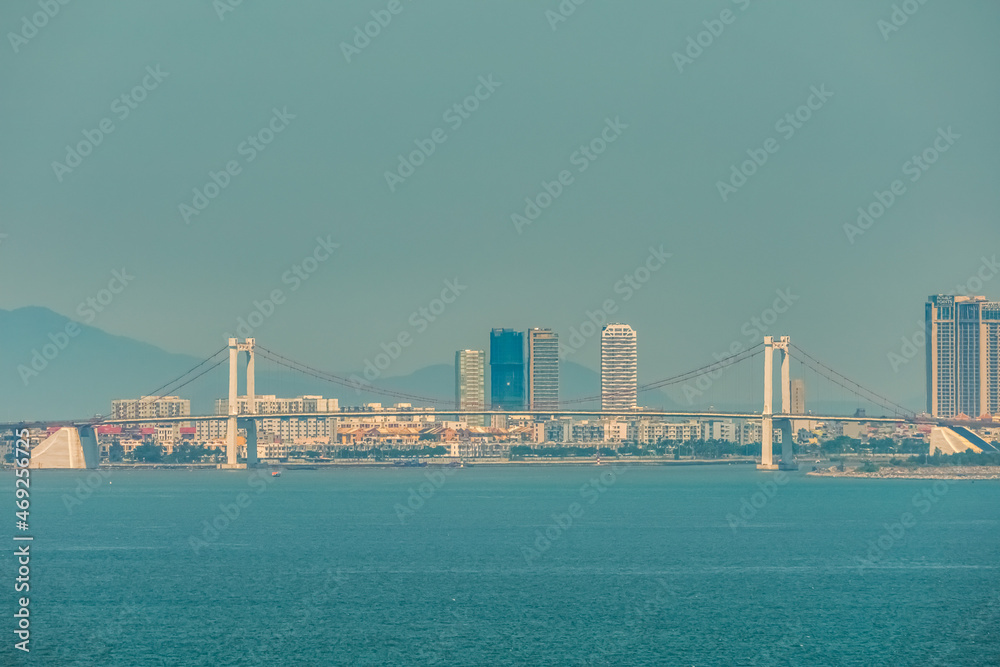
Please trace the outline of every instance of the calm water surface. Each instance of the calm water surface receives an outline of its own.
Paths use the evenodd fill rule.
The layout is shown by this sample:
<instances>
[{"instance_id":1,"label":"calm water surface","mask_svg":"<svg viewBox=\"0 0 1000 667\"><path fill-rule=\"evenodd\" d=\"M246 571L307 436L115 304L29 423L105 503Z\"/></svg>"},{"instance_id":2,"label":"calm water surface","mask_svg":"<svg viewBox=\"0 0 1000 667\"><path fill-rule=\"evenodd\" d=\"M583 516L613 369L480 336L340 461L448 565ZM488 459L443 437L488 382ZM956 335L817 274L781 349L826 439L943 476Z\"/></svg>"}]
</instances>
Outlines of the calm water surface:
<instances>
[{"instance_id":1,"label":"calm water surface","mask_svg":"<svg viewBox=\"0 0 1000 667\"><path fill-rule=\"evenodd\" d=\"M815 479L797 473L763 491L758 484L777 477L743 466L613 468L607 466L470 468L446 471L434 468L289 471L274 479L242 471L112 471L80 505L68 501L87 475L74 471L33 471L32 652L27 659L13 651L9 619L1 664L134 666L155 665L1000 665L1000 482ZM2 555L6 610L14 609L14 563L10 547ZM0 488L13 530L13 474L6 470Z\"/></svg>"}]
</instances>

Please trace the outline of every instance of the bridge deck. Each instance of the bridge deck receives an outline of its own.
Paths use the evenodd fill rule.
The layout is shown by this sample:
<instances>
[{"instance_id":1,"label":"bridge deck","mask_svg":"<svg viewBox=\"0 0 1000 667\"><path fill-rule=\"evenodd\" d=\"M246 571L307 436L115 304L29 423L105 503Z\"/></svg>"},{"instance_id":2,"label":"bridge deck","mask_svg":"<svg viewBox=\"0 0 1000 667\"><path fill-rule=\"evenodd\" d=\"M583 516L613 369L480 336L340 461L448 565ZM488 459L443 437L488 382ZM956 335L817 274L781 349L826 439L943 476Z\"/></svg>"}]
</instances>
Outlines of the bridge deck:
<instances>
[{"instance_id":1,"label":"bridge deck","mask_svg":"<svg viewBox=\"0 0 1000 667\"><path fill-rule=\"evenodd\" d=\"M352 411L293 413L265 413L232 415L238 418L276 419L307 418L344 418L424 416L447 417L488 416L501 415L513 418L526 417L556 418L561 417L583 417L674 418L731 419L760 420L762 413L728 412L615 411L479 411L457 410L424 411L416 410L382 410L378 411ZM770 416L774 419L886 423L913 422L913 418L899 417L850 417L826 415L798 415L775 413ZM96 423L121 424L158 422L163 423L193 421L217 421L230 419L231 415L200 415L151 418L104 419Z\"/></svg>"}]
</instances>

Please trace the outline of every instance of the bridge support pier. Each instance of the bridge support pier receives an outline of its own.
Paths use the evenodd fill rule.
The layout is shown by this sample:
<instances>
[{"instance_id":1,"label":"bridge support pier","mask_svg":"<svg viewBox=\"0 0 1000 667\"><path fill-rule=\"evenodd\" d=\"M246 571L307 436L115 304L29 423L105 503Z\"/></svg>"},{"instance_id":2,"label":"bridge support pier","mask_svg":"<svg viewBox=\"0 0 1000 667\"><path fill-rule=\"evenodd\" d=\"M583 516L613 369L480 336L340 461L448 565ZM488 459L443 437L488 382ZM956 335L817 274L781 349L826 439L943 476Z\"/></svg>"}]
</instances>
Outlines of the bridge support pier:
<instances>
[{"instance_id":1,"label":"bridge support pier","mask_svg":"<svg viewBox=\"0 0 1000 667\"><path fill-rule=\"evenodd\" d=\"M776 423L781 432L782 436L781 459L778 464L778 469L783 470L797 470L798 466L795 460L794 455L792 425L792 420L788 419L777 419Z\"/></svg>"},{"instance_id":2,"label":"bridge support pier","mask_svg":"<svg viewBox=\"0 0 1000 667\"><path fill-rule=\"evenodd\" d=\"M257 462L257 443L256 420L237 417L240 415L238 399L238 360L240 352L247 352L248 358L246 383L247 391L247 414L256 415L255 386L255 339L247 338L242 344L235 338L229 338L229 380L228 413L226 441L226 464L220 464L220 468L237 469L256 466ZM247 454L245 464L238 461L238 431L240 427L245 428Z\"/></svg>"},{"instance_id":3,"label":"bridge support pier","mask_svg":"<svg viewBox=\"0 0 1000 667\"><path fill-rule=\"evenodd\" d=\"M245 430L246 436L246 467L251 468L256 467L258 463L257 436L257 419L240 419L238 422Z\"/></svg>"},{"instance_id":4,"label":"bridge support pier","mask_svg":"<svg viewBox=\"0 0 1000 667\"><path fill-rule=\"evenodd\" d=\"M776 349L781 352L781 414L791 414L790 347L790 337L784 335L776 342L772 336L764 336L764 403L762 415L761 454L761 463L756 467L760 470L793 470L798 468L794 460L791 419L774 419L773 412L773 354ZM773 457L773 433L776 421L781 430L782 438L782 451L780 463L775 464Z\"/></svg>"}]
</instances>

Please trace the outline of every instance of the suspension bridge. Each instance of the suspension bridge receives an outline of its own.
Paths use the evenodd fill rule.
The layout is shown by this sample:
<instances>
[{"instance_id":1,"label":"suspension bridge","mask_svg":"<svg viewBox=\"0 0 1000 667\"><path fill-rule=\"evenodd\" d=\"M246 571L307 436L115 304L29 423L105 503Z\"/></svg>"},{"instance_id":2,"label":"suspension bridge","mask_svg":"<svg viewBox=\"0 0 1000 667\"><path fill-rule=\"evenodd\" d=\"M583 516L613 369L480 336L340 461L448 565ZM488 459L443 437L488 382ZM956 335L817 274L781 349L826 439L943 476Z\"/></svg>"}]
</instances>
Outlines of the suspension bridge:
<instances>
[{"instance_id":1,"label":"suspension bridge","mask_svg":"<svg viewBox=\"0 0 1000 667\"><path fill-rule=\"evenodd\" d=\"M426 396L376 386L358 379L333 374L294 360L258 344L255 339L229 339L228 344L177 377L147 394L154 403L178 392L228 362L228 400L225 414L122 418L104 417L72 423L79 428L90 429L102 424L125 424L225 422L226 467L254 466L257 462L257 435L259 419L352 418L376 413L380 417L427 415L458 418L503 416L513 419L603 418L660 419L725 419L754 421L761 424L761 458L758 468L765 470L794 468L792 424L799 420L893 424L923 422L950 426L956 421L921 419L906 407L858 384L793 344L789 336L767 336L759 343L701 367L636 387L639 395L680 386L700 394L705 387L719 388L729 385L757 397L761 410L734 409L726 410L709 409L665 410L638 407L630 410L586 409L585 405L608 397L599 394L560 401L558 409L490 410L457 410L454 399ZM345 407L329 412L274 412L259 409L256 379L258 359L284 371L291 371L353 391L362 391L421 406L417 408L378 409ZM807 371L849 394L859 405L853 414L818 414L814 412L792 412L791 362L794 356L800 375ZM242 429L246 438L246 463L238 462L237 435ZM774 402L775 367L774 354L780 355L779 402ZM781 451L776 461L773 437L774 430L781 432ZM239 393L241 362L245 364L244 393ZM881 415L869 414L873 409L882 411ZM762 365L748 363L762 358ZM750 367L752 372L736 371Z\"/></svg>"}]
</instances>

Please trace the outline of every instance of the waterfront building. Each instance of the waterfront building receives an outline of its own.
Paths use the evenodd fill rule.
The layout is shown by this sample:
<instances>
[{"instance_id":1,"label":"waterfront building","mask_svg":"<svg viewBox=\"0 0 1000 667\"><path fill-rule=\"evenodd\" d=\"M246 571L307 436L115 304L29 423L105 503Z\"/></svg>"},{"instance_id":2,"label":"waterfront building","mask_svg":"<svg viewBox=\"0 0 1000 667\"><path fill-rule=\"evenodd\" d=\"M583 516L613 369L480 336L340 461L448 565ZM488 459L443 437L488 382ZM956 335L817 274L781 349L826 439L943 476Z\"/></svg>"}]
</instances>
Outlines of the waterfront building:
<instances>
[{"instance_id":1,"label":"waterfront building","mask_svg":"<svg viewBox=\"0 0 1000 667\"><path fill-rule=\"evenodd\" d=\"M627 324L611 323L602 327L601 348L601 389L603 410L623 410L634 409L637 405L637 333Z\"/></svg>"},{"instance_id":2,"label":"waterfront building","mask_svg":"<svg viewBox=\"0 0 1000 667\"><path fill-rule=\"evenodd\" d=\"M272 436L284 443L293 443L318 439L332 441L336 440L337 419L333 417L317 416L294 418L267 418L266 415L281 413L303 414L330 413L339 413L339 400L315 395L305 395L292 398L280 398L275 395L256 395L254 401L256 414L265 416L257 421L258 431L258 448L265 436ZM209 441L226 437L227 422L221 420L196 422L196 440ZM237 414L249 414L249 401L247 395L237 396ZM215 415L228 415L228 399L215 399Z\"/></svg>"},{"instance_id":3,"label":"waterfront building","mask_svg":"<svg viewBox=\"0 0 1000 667\"><path fill-rule=\"evenodd\" d=\"M644 445L654 445L665 440L684 442L698 439L702 437L702 425L698 421L676 422L656 421L645 418L630 421L628 426L627 439Z\"/></svg>"},{"instance_id":4,"label":"waterfront building","mask_svg":"<svg viewBox=\"0 0 1000 667\"><path fill-rule=\"evenodd\" d=\"M527 402L529 409L538 410L557 410L559 406L559 348L558 335L550 329L532 328L527 333Z\"/></svg>"},{"instance_id":5,"label":"waterfront building","mask_svg":"<svg viewBox=\"0 0 1000 667\"><path fill-rule=\"evenodd\" d=\"M456 408L460 410L485 410L485 353L481 350L458 350L456 354L455 365L456 379L455 383L456 397ZM469 426L485 426L486 416L470 416L464 419Z\"/></svg>"},{"instance_id":6,"label":"waterfront building","mask_svg":"<svg viewBox=\"0 0 1000 667\"><path fill-rule=\"evenodd\" d=\"M714 440L730 442L738 442L736 425L730 420L707 420L701 422L701 434L700 439L705 440Z\"/></svg>"},{"instance_id":7,"label":"waterfront building","mask_svg":"<svg viewBox=\"0 0 1000 667\"><path fill-rule=\"evenodd\" d=\"M255 395L255 404L256 414L293 413L316 413L337 412L339 408L339 399L329 399L316 395L306 395L293 398L279 398L274 395ZM237 396L237 414L249 414L249 402L247 396ZM228 399L215 399L215 414L220 415L228 415Z\"/></svg>"},{"instance_id":8,"label":"waterfront building","mask_svg":"<svg viewBox=\"0 0 1000 667\"><path fill-rule=\"evenodd\" d=\"M990 301L982 296L931 295L925 305L927 411L934 417L948 418L964 415L972 418L1000 413L1000 302Z\"/></svg>"},{"instance_id":9,"label":"waterfront building","mask_svg":"<svg viewBox=\"0 0 1000 667\"><path fill-rule=\"evenodd\" d=\"M522 332L509 329L494 328L491 332L490 339L491 402L493 409L508 410L523 410L525 406L524 349L524 336Z\"/></svg>"},{"instance_id":10,"label":"waterfront building","mask_svg":"<svg viewBox=\"0 0 1000 667\"><path fill-rule=\"evenodd\" d=\"M144 396L138 399L117 399L112 401L112 416L116 419L133 419L190 416L190 400L180 398L176 396Z\"/></svg>"}]
</instances>

